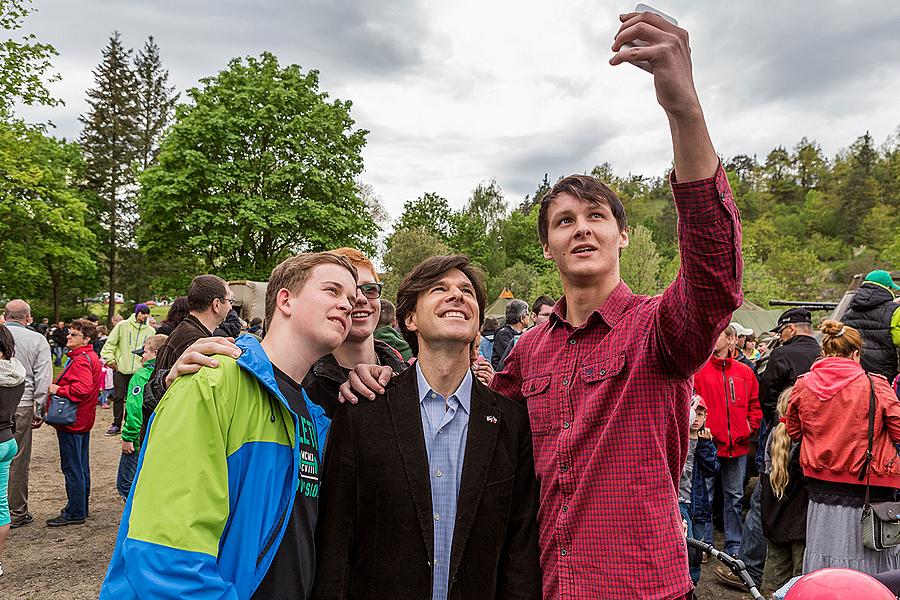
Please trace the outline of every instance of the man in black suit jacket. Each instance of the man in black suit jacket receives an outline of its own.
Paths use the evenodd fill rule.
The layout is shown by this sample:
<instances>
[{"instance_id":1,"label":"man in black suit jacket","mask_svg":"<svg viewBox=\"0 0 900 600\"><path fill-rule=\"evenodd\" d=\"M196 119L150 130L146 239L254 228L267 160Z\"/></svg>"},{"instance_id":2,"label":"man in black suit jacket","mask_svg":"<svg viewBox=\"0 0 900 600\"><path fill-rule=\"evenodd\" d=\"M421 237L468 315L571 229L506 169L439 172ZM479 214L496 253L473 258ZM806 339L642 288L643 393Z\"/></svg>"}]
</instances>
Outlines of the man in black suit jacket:
<instances>
[{"instance_id":1,"label":"man in black suit jacket","mask_svg":"<svg viewBox=\"0 0 900 600\"><path fill-rule=\"evenodd\" d=\"M524 407L492 391L471 375L468 348L481 327L486 295L481 276L465 256L439 256L425 260L405 278L398 293L397 314L402 333L418 358L416 366L395 377L380 399L341 406L334 418L326 452L317 539L317 573L312 597L317 600L334 599L538 599L542 596L536 523L538 500L528 416Z\"/></svg>"}]
</instances>

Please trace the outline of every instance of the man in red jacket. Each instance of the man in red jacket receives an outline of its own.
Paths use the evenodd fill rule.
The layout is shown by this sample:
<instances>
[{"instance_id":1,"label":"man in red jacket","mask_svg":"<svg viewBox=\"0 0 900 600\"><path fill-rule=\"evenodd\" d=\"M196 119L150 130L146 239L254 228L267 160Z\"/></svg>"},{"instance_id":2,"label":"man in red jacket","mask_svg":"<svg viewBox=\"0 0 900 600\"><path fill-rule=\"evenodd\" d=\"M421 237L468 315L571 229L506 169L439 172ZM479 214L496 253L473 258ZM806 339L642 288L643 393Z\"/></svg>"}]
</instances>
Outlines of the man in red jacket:
<instances>
[{"instance_id":1,"label":"man in red jacket","mask_svg":"<svg viewBox=\"0 0 900 600\"><path fill-rule=\"evenodd\" d=\"M751 435L759 426L762 416L758 398L758 382L752 369L730 357L729 349L736 337L735 329L730 325L719 335L713 355L695 376L694 385L696 392L704 398L708 406L707 426L711 432L718 449L724 497L725 552L733 556L739 556L743 525L741 515L744 479ZM707 542L712 543L712 523L708 523L704 536ZM712 499L715 478L707 478L709 493Z\"/></svg>"}]
</instances>

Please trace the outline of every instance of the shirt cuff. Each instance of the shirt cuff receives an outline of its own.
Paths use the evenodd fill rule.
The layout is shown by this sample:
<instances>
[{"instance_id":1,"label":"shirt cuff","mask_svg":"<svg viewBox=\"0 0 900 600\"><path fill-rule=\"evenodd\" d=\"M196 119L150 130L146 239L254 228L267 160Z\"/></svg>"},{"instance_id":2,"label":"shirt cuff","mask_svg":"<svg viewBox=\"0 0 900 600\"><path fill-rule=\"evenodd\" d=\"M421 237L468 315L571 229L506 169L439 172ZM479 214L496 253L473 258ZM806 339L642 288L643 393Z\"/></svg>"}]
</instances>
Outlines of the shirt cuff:
<instances>
[{"instance_id":1,"label":"shirt cuff","mask_svg":"<svg viewBox=\"0 0 900 600\"><path fill-rule=\"evenodd\" d=\"M680 220L686 223L709 223L724 219L728 219L737 211L726 172L720 161L714 176L710 178L681 183L675 181L675 174L674 169L670 174L669 178L674 200Z\"/></svg>"}]
</instances>

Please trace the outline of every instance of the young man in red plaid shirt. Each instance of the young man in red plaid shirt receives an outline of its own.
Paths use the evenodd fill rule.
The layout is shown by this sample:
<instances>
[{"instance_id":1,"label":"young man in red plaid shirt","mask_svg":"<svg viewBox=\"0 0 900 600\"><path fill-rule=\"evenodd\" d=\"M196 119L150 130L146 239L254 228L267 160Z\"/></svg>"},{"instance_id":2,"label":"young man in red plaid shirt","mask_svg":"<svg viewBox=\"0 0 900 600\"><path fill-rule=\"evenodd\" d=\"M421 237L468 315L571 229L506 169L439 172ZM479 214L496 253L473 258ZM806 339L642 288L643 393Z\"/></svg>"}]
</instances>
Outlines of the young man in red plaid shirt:
<instances>
[{"instance_id":1,"label":"young man in red plaid shirt","mask_svg":"<svg viewBox=\"0 0 900 600\"><path fill-rule=\"evenodd\" d=\"M619 276L619 254L628 244L627 222L621 202L607 186L591 177L573 176L560 181L541 201L539 232L545 257L556 262L565 290L549 321L525 333L492 383L493 389L527 404L534 438L535 465L540 485L539 525L544 599L589 600L604 598L680 599L692 593L677 498L678 483L687 452L692 374L704 364L734 310L741 305L741 227L725 173L711 143L693 82L687 33L654 14L622 14L622 24L613 44L612 66L627 62L649 62L658 101L668 116L672 136L675 168L670 178L678 217L681 266L677 279L658 297L635 296ZM387 371L358 367L349 384L371 398L390 379ZM637 39L648 45L622 48Z\"/></svg>"}]
</instances>

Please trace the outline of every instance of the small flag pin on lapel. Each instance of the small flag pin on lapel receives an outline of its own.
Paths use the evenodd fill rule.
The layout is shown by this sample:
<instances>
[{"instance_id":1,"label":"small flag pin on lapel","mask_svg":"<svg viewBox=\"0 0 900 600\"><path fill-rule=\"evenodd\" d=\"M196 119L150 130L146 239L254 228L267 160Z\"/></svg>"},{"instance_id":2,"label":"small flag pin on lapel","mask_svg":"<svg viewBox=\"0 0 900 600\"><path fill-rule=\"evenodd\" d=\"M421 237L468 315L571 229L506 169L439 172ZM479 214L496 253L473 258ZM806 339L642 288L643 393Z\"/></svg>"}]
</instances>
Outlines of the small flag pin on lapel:
<instances>
[{"instance_id":1,"label":"small flag pin on lapel","mask_svg":"<svg viewBox=\"0 0 900 600\"><path fill-rule=\"evenodd\" d=\"M496 417L492 415L487 415L486 418L487 422L491 423L492 424L496 424L498 420L497 419Z\"/></svg>"}]
</instances>

